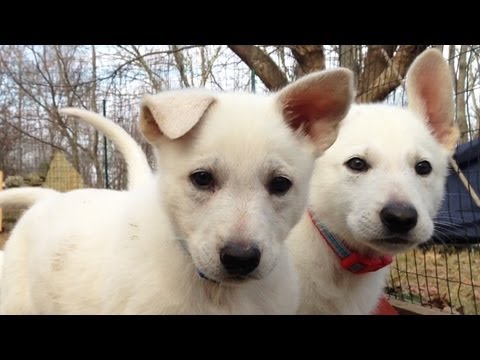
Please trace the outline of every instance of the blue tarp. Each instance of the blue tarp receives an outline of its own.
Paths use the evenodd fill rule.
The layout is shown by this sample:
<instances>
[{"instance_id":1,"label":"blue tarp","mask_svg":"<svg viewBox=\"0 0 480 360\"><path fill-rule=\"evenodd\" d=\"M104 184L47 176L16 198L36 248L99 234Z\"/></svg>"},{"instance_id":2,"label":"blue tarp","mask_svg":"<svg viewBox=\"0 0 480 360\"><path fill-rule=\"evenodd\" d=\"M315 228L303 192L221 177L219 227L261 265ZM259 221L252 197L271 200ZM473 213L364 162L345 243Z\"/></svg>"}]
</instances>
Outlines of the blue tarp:
<instances>
[{"instance_id":1,"label":"blue tarp","mask_svg":"<svg viewBox=\"0 0 480 360\"><path fill-rule=\"evenodd\" d=\"M451 169L447 181L445 198L437 219L436 233L433 240L440 243L459 244L480 243L480 208L476 205L469 192L460 179L459 175ZM454 157L461 171L468 180L471 188L480 196L480 139L476 139L465 144L458 146L455 152Z\"/></svg>"}]
</instances>

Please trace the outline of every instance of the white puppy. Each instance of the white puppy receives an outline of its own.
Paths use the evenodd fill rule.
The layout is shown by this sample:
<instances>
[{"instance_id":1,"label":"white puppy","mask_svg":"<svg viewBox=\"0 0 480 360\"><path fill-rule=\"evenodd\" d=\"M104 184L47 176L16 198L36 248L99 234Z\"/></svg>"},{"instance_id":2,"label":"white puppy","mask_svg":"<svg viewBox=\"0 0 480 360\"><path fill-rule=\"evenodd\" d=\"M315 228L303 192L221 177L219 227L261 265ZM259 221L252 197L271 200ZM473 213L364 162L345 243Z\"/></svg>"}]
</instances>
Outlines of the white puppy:
<instances>
[{"instance_id":1,"label":"white puppy","mask_svg":"<svg viewBox=\"0 0 480 360\"><path fill-rule=\"evenodd\" d=\"M425 242L432 236L434 229L433 221L441 204L448 168L448 162L458 138L458 131L454 123L453 88L449 69L440 52L432 49L424 52L414 62L407 73L406 86L409 109L377 104L353 106L341 126L337 140L317 161L312 179L309 211L294 229L286 242L300 276L302 292L299 314L368 314L374 311L385 284L386 273L392 256Z\"/></svg>"},{"instance_id":2,"label":"white puppy","mask_svg":"<svg viewBox=\"0 0 480 360\"><path fill-rule=\"evenodd\" d=\"M347 112L353 95L351 73L343 69L311 74L271 96L244 94L221 94L197 90L175 91L145 97L141 107L140 124L143 135L155 148L159 172L132 191L82 190L48 196L30 208L18 222L5 248L0 309L2 313L70 314L74 313L197 314L220 313L293 313L298 305L297 286L284 244L287 235L305 211L309 181L315 157L332 144L336 137L338 123Z\"/></svg>"},{"instance_id":3,"label":"white puppy","mask_svg":"<svg viewBox=\"0 0 480 360\"><path fill-rule=\"evenodd\" d=\"M387 268L392 256L424 242L432 235L434 218L442 198L448 161L458 137L458 131L453 122L453 103L452 84L445 61L436 50L427 50L412 64L407 77L407 94L410 101L409 109L383 105L369 105L353 106L349 115L342 123L338 140L317 163L313 179L309 211L293 231L287 243L301 277L302 289L302 302L299 313L308 314L369 314L374 310L383 289ZM134 153L137 159L146 156L129 143L124 135L115 139L126 159ZM128 170L147 177L150 172L142 170L141 163L129 162ZM83 113L84 121L90 122L87 115ZM118 126L110 122L108 127Z\"/></svg>"}]
</instances>

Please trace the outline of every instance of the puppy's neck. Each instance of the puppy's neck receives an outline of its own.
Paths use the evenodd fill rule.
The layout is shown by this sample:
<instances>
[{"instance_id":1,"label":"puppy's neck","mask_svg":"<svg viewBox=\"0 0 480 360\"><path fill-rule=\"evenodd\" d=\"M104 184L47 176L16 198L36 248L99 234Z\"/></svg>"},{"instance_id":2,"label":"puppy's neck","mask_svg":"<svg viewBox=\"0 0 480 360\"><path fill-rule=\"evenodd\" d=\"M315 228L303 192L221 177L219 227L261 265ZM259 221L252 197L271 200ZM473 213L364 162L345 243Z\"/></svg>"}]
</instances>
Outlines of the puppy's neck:
<instances>
[{"instance_id":1,"label":"puppy's neck","mask_svg":"<svg viewBox=\"0 0 480 360\"><path fill-rule=\"evenodd\" d=\"M336 216L332 215L330 206L327 204L322 204L319 206L314 206L311 202L308 208L314 218L327 228L330 233L337 239L347 246L351 251L355 251L364 256L371 257L379 257L390 254L382 253L365 245L361 242L357 240L349 230L344 221L338 221ZM307 211L304 216L309 219L310 226L314 229L316 229L310 218ZM320 233L316 230L316 237L320 239L322 238Z\"/></svg>"},{"instance_id":2,"label":"puppy's neck","mask_svg":"<svg viewBox=\"0 0 480 360\"><path fill-rule=\"evenodd\" d=\"M318 241L325 242L330 249L327 250L337 257L340 266L344 271L348 271L353 274L358 275L375 272L389 265L392 261L392 257L387 255L371 255L365 251L355 250L348 246L344 241L329 230L328 227L321 223L311 210L308 210L307 213L311 224L315 227Z\"/></svg>"}]
</instances>

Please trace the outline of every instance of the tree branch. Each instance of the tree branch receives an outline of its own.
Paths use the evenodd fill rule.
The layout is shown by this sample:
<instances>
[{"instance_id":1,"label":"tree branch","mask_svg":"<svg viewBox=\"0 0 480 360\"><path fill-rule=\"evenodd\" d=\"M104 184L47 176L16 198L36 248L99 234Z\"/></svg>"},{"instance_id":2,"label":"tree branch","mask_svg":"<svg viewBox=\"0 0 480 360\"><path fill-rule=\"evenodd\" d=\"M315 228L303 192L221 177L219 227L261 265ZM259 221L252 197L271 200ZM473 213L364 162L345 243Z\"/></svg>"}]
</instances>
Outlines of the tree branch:
<instances>
[{"instance_id":1,"label":"tree branch","mask_svg":"<svg viewBox=\"0 0 480 360\"><path fill-rule=\"evenodd\" d=\"M388 62L389 64L374 81L369 81L367 89L357 94L356 101L360 103L377 102L382 101L394 90L401 84L401 81L405 76L409 67L418 54L427 47L423 45L400 45L392 59Z\"/></svg>"},{"instance_id":2,"label":"tree branch","mask_svg":"<svg viewBox=\"0 0 480 360\"><path fill-rule=\"evenodd\" d=\"M325 60L324 49L322 45L288 45L293 55L297 62L299 71L297 76L302 76L311 72L325 69Z\"/></svg>"},{"instance_id":3,"label":"tree branch","mask_svg":"<svg viewBox=\"0 0 480 360\"><path fill-rule=\"evenodd\" d=\"M271 58L267 54L257 47L252 45L228 45L229 48L248 66L255 71L256 74L262 81L269 90L277 90L287 85L288 84L288 80L285 75Z\"/></svg>"}]
</instances>

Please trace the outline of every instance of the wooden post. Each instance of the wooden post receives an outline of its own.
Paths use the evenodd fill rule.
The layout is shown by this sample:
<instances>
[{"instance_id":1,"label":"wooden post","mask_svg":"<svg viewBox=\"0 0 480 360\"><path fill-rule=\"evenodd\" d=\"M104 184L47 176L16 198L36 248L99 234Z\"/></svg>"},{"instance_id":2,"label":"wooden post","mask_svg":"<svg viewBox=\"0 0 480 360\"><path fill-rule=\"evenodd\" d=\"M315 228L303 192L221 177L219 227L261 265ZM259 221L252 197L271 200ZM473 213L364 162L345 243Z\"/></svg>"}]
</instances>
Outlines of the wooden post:
<instances>
[{"instance_id":1,"label":"wooden post","mask_svg":"<svg viewBox=\"0 0 480 360\"><path fill-rule=\"evenodd\" d=\"M461 170L456 162L452 157L450 160L450 164L454 171L456 172L465 188L470 195L477 207L480 207L480 198L478 194L476 192L473 186L471 186L468 180Z\"/></svg>"},{"instance_id":2,"label":"wooden post","mask_svg":"<svg viewBox=\"0 0 480 360\"><path fill-rule=\"evenodd\" d=\"M2 221L3 221L2 214L2 209L0 206L0 234L3 230L3 226ZM0 171L0 191L4 190L3 189L3 173L4 172Z\"/></svg>"}]
</instances>

